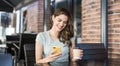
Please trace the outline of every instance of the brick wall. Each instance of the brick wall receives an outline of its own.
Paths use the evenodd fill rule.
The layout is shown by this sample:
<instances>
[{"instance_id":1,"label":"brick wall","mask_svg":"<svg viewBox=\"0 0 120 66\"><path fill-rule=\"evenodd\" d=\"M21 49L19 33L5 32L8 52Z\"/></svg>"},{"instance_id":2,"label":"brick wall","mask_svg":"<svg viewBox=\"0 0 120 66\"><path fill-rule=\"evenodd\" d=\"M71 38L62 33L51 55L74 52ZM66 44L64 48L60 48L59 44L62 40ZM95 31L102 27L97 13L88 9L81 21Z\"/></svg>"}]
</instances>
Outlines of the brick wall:
<instances>
[{"instance_id":1,"label":"brick wall","mask_svg":"<svg viewBox=\"0 0 120 66\"><path fill-rule=\"evenodd\" d=\"M15 29L16 25L16 13L9 13L10 21L11 28L12 27L14 27Z\"/></svg>"},{"instance_id":2,"label":"brick wall","mask_svg":"<svg viewBox=\"0 0 120 66\"><path fill-rule=\"evenodd\" d=\"M101 20L100 22L101 18L101 0L93 0L85 1L87 0L82 0L82 43L101 43ZM87 66L102 66L103 64L103 62L101 61L88 61L86 65Z\"/></svg>"},{"instance_id":3,"label":"brick wall","mask_svg":"<svg viewBox=\"0 0 120 66\"><path fill-rule=\"evenodd\" d=\"M109 65L107 66L118 66L120 65L119 61L120 63L120 47L119 49L120 45L120 7L119 9L120 5L120 0L108 0L108 47L109 51L108 49ZM100 21L101 23L100 19L101 15L100 17L100 0L88 0L90 1L83 0L82 3L82 8L83 6L82 11L82 42L85 43L83 42L88 43L86 42L91 43L101 42L100 41L100 34L101 36L100 32L101 34L100 27Z\"/></svg>"},{"instance_id":4,"label":"brick wall","mask_svg":"<svg viewBox=\"0 0 120 66\"><path fill-rule=\"evenodd\" d=\"M38 1L33 3L29 5L28 4L27 13L27 31L32 31L36 33L38 33L42 31L43 31L43 24L44 10L44 0L40 0Z\"/></svg>"},{"instance_id":5,"label":"brick wall","mask_svg":"<svg viewBox=\"0 0 120 66\"><path fill-rule=\"evenodd\" d=\"M100 28L101 30L100 26L101 28L100 21L101 16L100 13L100 0L93 0L85 1L87 0L82 0L82 43L100 43L100 39L101 33Z\"/></svg>"},{"instance_id":6,"label":"brick wall","mask_svg":"<svg viewBox=\"0 0 120 66\"><path fill-rule=\"evenodd\" d=\"M109 56L109 65L107 66L120 66L120 0L108 0L108 40L109 46L108 44L109 49L108 54L109 52L108 58Z\"/></svg>"},{"instance_id":7,"label":"brick wall","mask_svg":"<svg viewBox=\"0 0 120 66\"><path fill-rule=\"evenodd\" d=\"M43 23L44 25L43 21L44 23L44 0L39 0L38 9L39 10L38 13L38 23L37 27L38 31L36 32L40 32L44 30Z\"/></svg>"}]
</instances>

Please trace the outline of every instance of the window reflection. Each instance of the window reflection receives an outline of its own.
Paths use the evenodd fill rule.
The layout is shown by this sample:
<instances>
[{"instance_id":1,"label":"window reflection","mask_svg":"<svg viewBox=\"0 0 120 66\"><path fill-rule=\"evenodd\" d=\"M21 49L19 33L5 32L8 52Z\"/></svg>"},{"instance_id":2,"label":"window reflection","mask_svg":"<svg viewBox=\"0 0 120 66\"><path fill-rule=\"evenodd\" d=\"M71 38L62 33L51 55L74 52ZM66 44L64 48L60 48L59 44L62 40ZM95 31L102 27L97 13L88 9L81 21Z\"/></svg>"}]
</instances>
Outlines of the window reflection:
<instances>
[{"instance_id":1,"label":"window reflection","mask_svg":"<svg viewBox=\"0 0 120 66\"><path fill-rule=\"evenodd\" d=\"M74 0L74 25L76 32L75 30L77 37L76 35L77 39L77 43L81 43L81 22L82 24L81 19L81 0Z\"/></svg>"},{"instance_id":2,"label":"window reflection","mask_svg":"<svg viewBox=\"0 0 120 66\"><path fill-rule=\"evenodd\" d=\"M13 17L12 19L13 14L12 13L4 12L0 12L0 39L2 43L5 43L5 37L6 35L10 35L14 33L15 33L15 27L12 26L15 26L10 24L13 24Z\"/></svg>"}]
</instances>

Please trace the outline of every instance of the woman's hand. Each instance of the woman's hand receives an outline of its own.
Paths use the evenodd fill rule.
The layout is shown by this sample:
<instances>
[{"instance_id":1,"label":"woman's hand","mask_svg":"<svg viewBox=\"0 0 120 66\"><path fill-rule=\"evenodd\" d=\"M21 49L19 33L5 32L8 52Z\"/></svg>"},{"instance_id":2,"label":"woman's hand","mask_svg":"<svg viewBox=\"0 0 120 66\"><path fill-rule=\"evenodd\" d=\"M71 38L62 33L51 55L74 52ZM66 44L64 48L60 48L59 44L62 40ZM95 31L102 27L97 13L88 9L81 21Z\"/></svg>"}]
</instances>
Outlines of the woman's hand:
<instances>
[{"instance_id":1,"label":"woman's hand","mask_svg":"<svg viewBox=\"0 0 120 66\"><path fill-rule=\"evenodd\" d=\"M83 55L83 50L81 49L73 49L73 61L80 60L82 59Z\"/></svg>"},{"instance_id":2,"label":"woman's hand","mask_svg":"<svg viewBox=\"0 0 120 66\"><path fill-rule=\"evenodd\" d=\"M59 58L60 56L61 58L62 53L56 53L58 54L54 53L57 51L52 51L49 56L44 59L48 62L52 62Z\"/></svg>"}]
</instances>

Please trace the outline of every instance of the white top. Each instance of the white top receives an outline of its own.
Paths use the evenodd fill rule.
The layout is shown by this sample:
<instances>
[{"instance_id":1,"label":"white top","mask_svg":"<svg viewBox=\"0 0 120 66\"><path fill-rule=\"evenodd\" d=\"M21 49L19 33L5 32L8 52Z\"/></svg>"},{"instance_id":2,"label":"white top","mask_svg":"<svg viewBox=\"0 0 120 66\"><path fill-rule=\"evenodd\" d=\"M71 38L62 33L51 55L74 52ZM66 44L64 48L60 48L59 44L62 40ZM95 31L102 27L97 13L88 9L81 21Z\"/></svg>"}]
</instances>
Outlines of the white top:
<instances>
[{"instance_id":1,"label":"white top","mask_svg":"<svg viewBox=\"0 0 120 66\"><path fill-rule=\"evenodd\" d=\"M69 46L62 43L62 42L59 41L56 41L51 38L50 35L49 31L42 32L37 35L37 37L36 37L36 41L39 41L43 46L44 47L44 54L43 55L45 57L48 56L52 50L52 48L53 46L60 46L61 47L61 51L62 51L62 56L59 58L56 61L52 62L52 66L54 65L55 66L57 65L57 66L63 66L63 65L65 63L65 64L69 64L65 62L68 62L69 61ZM63 64L61 65L61 63ZM63 62L63 63L62 62Z\"/></svg>"}]
</instances>

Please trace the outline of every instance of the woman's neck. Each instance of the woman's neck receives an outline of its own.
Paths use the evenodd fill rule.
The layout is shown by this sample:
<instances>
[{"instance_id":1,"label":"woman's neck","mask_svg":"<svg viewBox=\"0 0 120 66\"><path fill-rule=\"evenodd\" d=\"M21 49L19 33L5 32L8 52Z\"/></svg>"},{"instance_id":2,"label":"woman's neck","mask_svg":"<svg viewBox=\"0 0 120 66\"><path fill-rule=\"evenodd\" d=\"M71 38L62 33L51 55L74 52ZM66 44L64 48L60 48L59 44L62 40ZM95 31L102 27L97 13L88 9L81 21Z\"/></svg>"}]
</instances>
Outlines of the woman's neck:
<instances>
[{"instance_id":1,"label":"woman's neck","mask_svg":"<svg viewBox=\"0 0 120 66\"><path fill-rule=\"evenodd\" d=\"M58 37L59 34L60 33L52 29L50 31L50 35L56 37Z\"/></svg>"},{"instance_id":2,"label":"woman's neck","mask_svg":"<svg viewBox=\"0 0 120 66\"><path fill-rule=\"evenodd\" d=\"M59 32L56 31L51 29L50 32L50 37L54 40L59 40L58 35L59 37Z\"/></svg>"}]
</instances>

